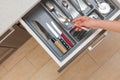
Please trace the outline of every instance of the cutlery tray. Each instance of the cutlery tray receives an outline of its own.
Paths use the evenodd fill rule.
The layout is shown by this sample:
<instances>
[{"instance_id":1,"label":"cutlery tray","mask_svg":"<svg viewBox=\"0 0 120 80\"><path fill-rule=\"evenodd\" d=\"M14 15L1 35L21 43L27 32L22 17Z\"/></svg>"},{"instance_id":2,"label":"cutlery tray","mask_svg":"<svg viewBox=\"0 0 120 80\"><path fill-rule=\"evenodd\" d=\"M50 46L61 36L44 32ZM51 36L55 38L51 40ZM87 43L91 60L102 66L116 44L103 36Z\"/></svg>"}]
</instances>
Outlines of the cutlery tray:
<instances>
[{"instance_id":1,"label":"cutlery tray","mask_svg":"<svg viewBox=\"0 0 120 80\"><path fill-rule=\"evenodd\" d=\"M89 29L89 31L84 30L80 31L75 31L75 30L71 28L72 23L70 22L74 19L81 16L89 16L94 18L103 20L108 19L116 13L119 9L111 0L101 0L101 2L105 2L109 4L110 5L110 9L109 13L105 14L100 13L98 9L98 7L95 2L95 0L88 0L82 1L87 5L88 9L87 7L82 13L79 9L79 5L76 2L76 0L65 0L63 1L66 1L67 5L67 7L65 3L62 3L63 0L48 0L42 0L34 7L22 18L24 21L37 36L46 46L58 60L60 62L64 61L69 55L70 55L86 40L97 30L93 29ZM37 21L41 26L38 27L42 27L46 30L42 32L45 34L46 34L46 31L49 35L53 36L52 37L46 40L42 34L41 35L39 31L36 27L32 22L33 20ZM60 36L56 37L55 34L48 28L47 24L49 24L51 28L52 28L58 33L53 27L54 25L57 27L65 37L65 40L61 35L61 34L57 34ZM55 38L62 47L66 50L68 50L64 53L62 53L62 52L55 44L52 40L51 38ZM73 46L71 46L66 42L66 38L73 44ZM89 45L84 46L82 51L91 44L87 44ZM102 32L98 35L100 36L104 31L103 32L101 31ZM51 4L46 4L47 2ZM54 23L54 24L55 25L51 24ZM61 41L62 39L63 43ZM89 42L92 43L92 42L93 41ZM66 47L67 45L68 49ZM52 3L52 7L51 5Z\"/></svg>"}]
</instances>

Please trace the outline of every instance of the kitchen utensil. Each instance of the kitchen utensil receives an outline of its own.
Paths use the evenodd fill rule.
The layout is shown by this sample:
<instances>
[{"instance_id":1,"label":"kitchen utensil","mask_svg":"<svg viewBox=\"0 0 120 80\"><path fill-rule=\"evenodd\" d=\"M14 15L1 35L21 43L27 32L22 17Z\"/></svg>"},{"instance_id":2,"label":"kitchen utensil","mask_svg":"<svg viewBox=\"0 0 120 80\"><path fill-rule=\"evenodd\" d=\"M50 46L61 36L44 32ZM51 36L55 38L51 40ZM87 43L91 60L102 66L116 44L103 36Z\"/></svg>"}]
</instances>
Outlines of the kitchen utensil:
<instances>
[{"instance_id":1,"label":"kitchen utensil","mask_svg":"<svg viewBox=\"0 0 120 80\"><path fill-rule=\"evenodd\" d=\"M46 33L45 34L46 30L37 22L38 21L32 20L32 22L34 26L34 27L42 36L45 40L48 40L50 37L50 35ZM48 35L49 35L49 36L48 37Z\"/></svg>"},{"instance_id":2,"label":"kitchen utensil","mask_svg":"<svg viewBox=\"0 0 120 80\"><path fill-rule=\"evenodd\" d=\"M58 40L57 40L47 32L47 30L37 21L34 20L32 21L37 30L39 30L40 34L42 33L42 36L47 40L51 39L51 40L58 49L64 54L68 51L60 44Z\"/></svg>"},{"instance_id":3,"label":"kitchen utensil","mask_svg":"<svg viewBox=\"0 0 120 80\"><path fill-rule=\"evenodd\" d=\"M77 4L78 2L79 8L81 12L87 9L88 6L85 4L86 3L82 1L84 0L76 0Z\"/></svg>"},{"instance_id":4,"label":"kitchen utensil","mask_svg":"<svg viewBox=\"0 0 120 80\"><path fill-rule=\"evenodd\" d=\"M97 15L93 14L88 17L92 18L97 19L99 16L96 14Z\"/></svg>"},{"instance_id":5,"label":"kitchen utensil","mask_svg":"<svg viewBox=\"0 0 120 80\"><path fill-rule=\"evenodd\" d=\"M61 32L59 28L58 30L58 28L54 22L52 20L51 23L52 24L54 28L58 33L69 45L69 46L73 47L74 45L66 36L62 31Z\"/></svg>"},{"instance_id":6,"label":"kitchen utensil","mask_svg":"<svg viewBox=\"0 0 120 80\"><path fill-rule=\"evenodd\" d=\"M56 38L58 38L67 50L69 50L71 48L62 40L61 39L59 36L59 35L47 22L46 24L50 31L54 34Z\"/></svg>"},{"instance_id":7,"label":"kitchen utensil","mask_svg":"<svg viewBox=\"0 0 120 80\"><path fill-rule=\"evenodd\" d=\"M62 4L66 9L72 17L73 19L77 17L79 14L76 10L75 12L75 8L74 10L71 6L70 7L67 1L66 0L62 0L61 4L62 2Z\"/></svg>"},{"instance_id":8,"label":"kitchen utensil","mask_svg":"<svg viewBox=\"0 0 120 80\"><path fill-rule=\"evenodd\" d=\"M83 30L80 32L79 33L77 36L77 39L80 40L83 38L87 31Z\"/></svg>"},{"instance_id":9,"label":"kitchen utensil","mask_svg":"<svg viewBox=\"0 0 120 80\"><path fill-rule=\"evenodd\" d=\"M68 51L70 48L66 43L65 41L64 43L64 40L67 41L65 39L67 38L62 38L64 39L63 41L60 36L48 23L46 23L46 24L49 29L55 36L55 37L59 39L64 46L64 48L65 46Z\"/></svg>"},{"instance_id":10,"label":"kitchen utensil","mask_svg":"<svg viewBox=\"0 0 120 80\"><path fill-rule=\"evenodd\" d=\"M106 14L110 12L110 8L111 9L109 4L105 2L101 2L97 0L94 1L97 3L99 12L103 14Z\"/></svg>"},{"instance_id":11,"label":"kitchen utensil","mask_svg":"<svg viewBox=\"0 0 120 80\"><path fill-rule=\"evenodd\" d=\"M46 5L50 12L51 11L54 15L54 16L58 18L60 22L64 23L65 25L69 25L68 24L70 21L70 19L69 19L65 16L56 10L55 9L53 5L53 4L48 1L47 0Z\"/></svg>"}]
</instances>

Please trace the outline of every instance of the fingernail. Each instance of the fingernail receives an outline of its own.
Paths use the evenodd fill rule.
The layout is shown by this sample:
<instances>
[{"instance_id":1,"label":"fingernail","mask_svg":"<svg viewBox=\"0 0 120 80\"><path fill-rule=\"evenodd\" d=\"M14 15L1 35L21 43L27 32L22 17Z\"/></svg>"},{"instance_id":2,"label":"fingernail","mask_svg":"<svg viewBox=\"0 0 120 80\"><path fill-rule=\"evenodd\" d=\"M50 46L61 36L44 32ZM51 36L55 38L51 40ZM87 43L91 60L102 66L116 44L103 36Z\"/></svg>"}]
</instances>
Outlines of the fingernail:
<instances>
[{"instance_id":1,"label":"fingernail","mask_svg":"<svg viewBox=\"0 0 120 80\"><path fill-rule=\"evenodd\" d=\"M79 29L79 31L82 31L82 29Z\"/></svg>"},{"instance_id":2,"label":"fingernail","mask_svg":"<svg viewBox=\"0 0 120 80\"><path fill-rule=\"evenodd\" d=\"M76 31L78 31L77 27L75 30Z\"/></svg>"}]
</instances>

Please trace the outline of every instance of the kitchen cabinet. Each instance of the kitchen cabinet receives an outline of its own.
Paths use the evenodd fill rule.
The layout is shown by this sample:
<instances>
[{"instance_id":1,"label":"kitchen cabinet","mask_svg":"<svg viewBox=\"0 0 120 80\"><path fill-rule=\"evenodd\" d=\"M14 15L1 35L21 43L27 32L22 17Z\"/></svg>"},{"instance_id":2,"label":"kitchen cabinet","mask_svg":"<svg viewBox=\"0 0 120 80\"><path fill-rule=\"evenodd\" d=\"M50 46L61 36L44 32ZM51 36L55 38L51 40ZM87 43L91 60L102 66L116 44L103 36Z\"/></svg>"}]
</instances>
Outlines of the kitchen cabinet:
<instances>
[{"instance_id":1,"label":"kitchen cabinet","mask_svg":"<svg viewBox=\"0 0 120 80\"><path fill-rule=\"evenodd\" d=\"M46 0L41 0L40 2L27 13L24 15L20 21L21 23L26 29L38 42L48 53L55 61L60 67L59 71L60 71L64 68L73 60L86 49L92 50L95 47L102 41L103 41L106 35L106 31L101 29L96 29L98 30L92 29L85 29L83 26L83 30L81 32L77 32L73 29L71 29L71 20L79 16L83 16L86 15L96 19L109 20L114 20L118 18L120 14L120 9L119 11L120 6L115 2L112 0L104 0L101 2L96 1L98 0L84 0L86 1L80 0L84 5L74 0L50 0L52 1ZM90 46L94 41L97 44ZM61 44L65 50L61 49ZM83 7L81 6L79 5L83 5ZM104 10L103 8L104 6ZM56 28L57 26L57 30ZM98 39L99 37L99 41Z\"/></svg>"},{"instance_id":2,"label":"kitchen cabinet","mask_svg":"<svg viewBox=\"0 0 120 80\"><path fill-rule=\"evenodd\" d=\"M16 50L26 41L31 37L25 29L19 24L17 25L15 25L11 28L5 33L0 37L0 63L1 63L7 58Z\"/></svg>"}]
</instances>

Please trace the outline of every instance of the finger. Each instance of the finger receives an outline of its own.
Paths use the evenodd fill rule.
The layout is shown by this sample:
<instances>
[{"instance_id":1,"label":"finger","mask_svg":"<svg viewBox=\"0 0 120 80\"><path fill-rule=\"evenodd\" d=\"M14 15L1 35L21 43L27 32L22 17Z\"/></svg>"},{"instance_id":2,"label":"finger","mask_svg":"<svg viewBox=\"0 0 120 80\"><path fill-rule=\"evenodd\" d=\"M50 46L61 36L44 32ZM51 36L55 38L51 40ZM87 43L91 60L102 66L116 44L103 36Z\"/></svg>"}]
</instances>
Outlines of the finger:
<instances>
[{"instance_id":1,"label":"finger","mask_svg":"<svg viewBox=\"0 0 120 80\"><path fill-rule=\"evenodd\" d=\"M90 18L86 16L84 16L76 18L71 22L74 23L78 21L82 21L82 22Z\"/></svg>"},{"instance_id":2,"label":"finger","mask_svg":"<svg viewBox=\"0 0 120 80\"><path fill-rule=\"evenodd\" d=\"M71 28L75 28L74 24L73 26L72 24Z\"/></svg>"},{"instance_id":3,"label":"finger","mask_svg":"<svg viewBox=\"0 0 120 80\"><path fill-rule=\"evenodd\" d=\"M74 24L70 27L73 28L78 27L76 26L78 25Z\"/></svg>"},{"instance_id":4,"label":"finger","mask_svg":"<svg viewBox=\"0 0 120 80\"><path fill-rule=\"evenodd\" d=\"M86 16L82 16L77 18L76 18L71 22L76 22L76 21L86 18Z\"/></svg>"},{"instance_id":5,"label":"finger","mask_svg":"<svg viewBox=\"0 0 120 80\"><path fill-rule=\"evenodd\" d=\"M78 31L82 31L82 29L80 27Z\"/></svg>"},{"instance_id":6,"label":"finger","mask_svg":"<svg viewBox=\"0 0 120 80\"><path fill-rule=\"evenodd\" d=\"M84 26L84 23L79 22L75 22L74 25L75 27L79 27Z\"/></svg>"},{"instance_id":7,"label":"finger","mask_svg":"<svg viewBox=\"0 0 120 80\"><path fill-rule=\"evenodd\" d=\"M75 31L79 31L79 28L76 28Z\"/></svg>"}]
</instances>

